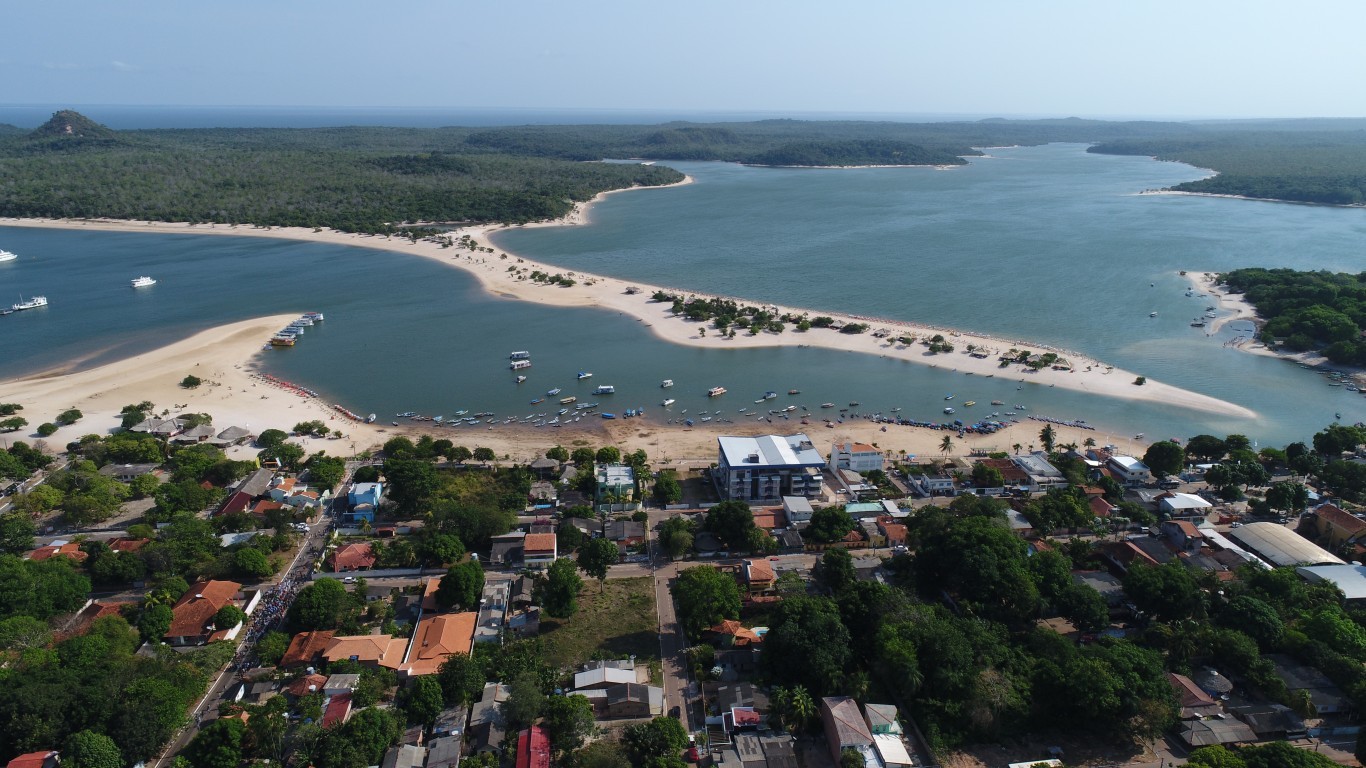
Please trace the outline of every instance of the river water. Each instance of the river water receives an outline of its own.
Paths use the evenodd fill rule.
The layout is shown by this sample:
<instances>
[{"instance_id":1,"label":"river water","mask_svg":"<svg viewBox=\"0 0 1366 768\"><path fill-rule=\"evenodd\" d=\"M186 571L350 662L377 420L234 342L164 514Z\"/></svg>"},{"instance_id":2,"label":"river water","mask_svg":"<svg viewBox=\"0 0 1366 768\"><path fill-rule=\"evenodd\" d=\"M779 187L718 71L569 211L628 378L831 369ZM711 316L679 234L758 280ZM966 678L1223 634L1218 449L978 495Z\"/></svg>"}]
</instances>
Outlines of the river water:
<instances>
[{"instance_id":1,"label":"river water","mask_svg":"<svg viewBox=\"0 0 1366 768\"><path fill-rule=\"evenodd\" d=\"M1327 387L1322 377L1279 360L1248 354L1225 346L1250 324L1235 322L1214 337L1188 325L1212 300L1186 296L1187 283L1177 272L1263 265L1357 271L1366 215L1359 210L1137 193L1202 176L1200 169L1142 158L1089 155L1077 144L1042 147L999 149L956 169L758 169L718 163L670 163L697 179L693 185L613 195L593 208L591 226L516 230L499 235L494 245L558 266L754 300L944 325L1069 348L1160 380L1238 403L1259 413L1255 420L1227 418L1157 404L1133 403L998 379L984 379L866 355L809 348L718 350L674 346L652 337L636 319L598 310L542 307L487 295L464 273L429 261L371 249L253 238L0 228L0 246L22 257L0 265L0 297L6 305L35 293L48 295L51 307L0 318L0 377L69 365L90 366L149 349L223 323L279 312L320 310L329 318L293 348L265 353L264 369L307 385L357 412L451 414L458 409L522 416L559 409L530 403L552 388L614 411L644 406L651 421L722 408L727 419L769 389L784 394L769 406L859 401L858 411L901 409L901 416L938 421L945 393L980 402L971 415L986 416L991 399L1027 405L1030 412L1099 424L1098 441L1144 432L1151 438L1241 432L1267 445L1306 439L1341 412L1343 420L1366 420L1366 397ZM513 384L506 355L521 348L533 352L527 383ZM158 278L158 286L134 291L127 282L142 273ZM705 390L720 384L731 391L723 401L708 401ZM596 399L588 394L598 384L615 385L617 394ZM665 396L678 400L667 414L658 404ZM658 387L665 377L677 382L667 393Z\"/></svg>"}]
</instances>

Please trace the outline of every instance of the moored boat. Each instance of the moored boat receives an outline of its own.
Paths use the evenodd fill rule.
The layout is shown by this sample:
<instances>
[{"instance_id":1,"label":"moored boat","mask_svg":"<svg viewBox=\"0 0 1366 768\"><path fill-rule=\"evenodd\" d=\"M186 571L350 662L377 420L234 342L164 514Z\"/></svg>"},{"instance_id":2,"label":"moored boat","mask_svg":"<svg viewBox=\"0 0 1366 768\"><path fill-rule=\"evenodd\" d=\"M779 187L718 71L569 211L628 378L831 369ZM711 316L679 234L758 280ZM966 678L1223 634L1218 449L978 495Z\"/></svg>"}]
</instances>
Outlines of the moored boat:
<instances>
[{"instance_id":1,"label":"moored boat","mask_svg":"<svg viewBox=\"0 0 1366 768\"><path fill-rule=\"evenodd\" d=\"M554 396L559 395L562 390L558 387L550 390L547 393L548 396Z\"/></svg>"},{"instance_id":2,"label":"moored boat","mask_svg":"<svg viewBox=\"0 0 1366 768\"><path fill-rule=\"evenodd\" d=\"M577 379L581 380L584 379L591 378L594 374L591 372L582 371L577 374Z\"/></svg>"},{"instance_id":3,"label":"moored boat","mask_svg":"<svg viewBox=\"0 0 1366 768\"><path fill-rule=\"evenodd\" d=\"M566 405L573 403L577 401L577 396L569 396L564 398L560 399L559 403Z\"/></svg>"},{"instance_id":4,"label":"moored boat","mask_svg":"<svg viewBox=\"0 0 1366 768\"><path fill-rule=\"evenodd\" d=\"M707 393L709 397L719 397L727 392L726 388L718 386L709 389Z\"/></svg>"},{"instance_id":5,"label":"moored boat","mask_svg":"<svg viewBox=\"0 0 1366 768\"><path fill-rule=\"evenodd\" d=\"M672 398L669 398L662 401L661 405L664 407L670 406L676 402L676 400Z\"/></svg>"},{"instance_id":6,"label":"moored boat","mask_svg":"<svg viewBox=\"0 0 1366 768\"><path fill-rule=\"evenodd\" d=\"M12 305L12 311L16 312L31 309L43 307L48 305L48 299L44 296L33 296L27 300L23 300L21 295L20 302Z\"/></svg>"},{"instance_id":7,"label":"moored boat","mask_svg":"<svg viewBox=\"0 0 1366 768\"><path fill-rule=\"evenodd\" d=\"M530 353L524 350L522 351L515 351L509 354L509 360L526 360L530 359Z\"/></svg>"},{"instance_id":8,"label":"moored boat","mask_svg":"<svg viewBox=\"0 0 1366 768\"><path fill-rule=\"evenodd\" d=\"M616 391L613 385L598 385L593 392L595 395L612 394Z\"/></svg>"},{"instance_id":9,"label":"moored boat","mask_svg":"<svg viewBox=\"0 0 1366 768\"><path fill-rule=\"evenodd\" d=\"M15 260L18 258L17 254L6 250L0 249L0 262L6 262Z\"/></svg>"},{"instance_id":10,"label":"moored boat","mask_svg":"<svg viewBox=\"0 0 1366 768\"><path fill-rule=\"evenodd\" d=\"M515 370L520 370L530 368L532 364L529 360L520 359L522 360L515 360L509 364L510 369Z\"/></svg>"},{"instance_id":11,"label":"moored boat","mask_svg":"<svg viewBox=\"0 0 1366 768\"><path fill-rule=\"evenodd\" d=\"M270 339L270 344L273 346L294 346L296 342L295 338L287 336L281 336L277 335Z\"/></svg>"},{"instance_id":12,"label":"moored boat","mask_svg":"<svg viewBox=\"0 0 1366 768\"><path fill-rule=\"evenodd\" d=\"M524 382L527 380L527 376L523 375L518 375L514 381L519 384Z\"/></svg>"},{"instance_id":13,"label":"moored boat","mask_svg":"<svg viewBox=\"0 0 1366 768\"><path fill-rule=\"evenodd\" d=\"M669 388L674 386L674 381L671 379L665 379L660 383L661 388Z\"/></svg>"},{"instance_id":14,"label":"moored boat","mask_svg":"<svg viewBox=\"0 0 1366 768\"><path fill-rule=\"evenodd\" d=\"M147 287L155 285L158 282L153 278L149 276L140 276L130 281L132 287L136 288L143 287Z\"/></svg>"}]
</instances>

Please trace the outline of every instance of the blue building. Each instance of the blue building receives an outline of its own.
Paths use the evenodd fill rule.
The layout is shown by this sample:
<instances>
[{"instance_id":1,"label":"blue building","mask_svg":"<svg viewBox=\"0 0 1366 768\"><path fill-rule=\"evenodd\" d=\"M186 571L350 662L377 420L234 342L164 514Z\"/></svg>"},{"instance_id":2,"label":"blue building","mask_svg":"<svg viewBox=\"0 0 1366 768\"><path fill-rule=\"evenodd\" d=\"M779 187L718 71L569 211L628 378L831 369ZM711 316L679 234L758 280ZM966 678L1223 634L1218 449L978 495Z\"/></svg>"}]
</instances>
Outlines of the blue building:
<instances>
[{"instance_id":1,"label":"blue building","mask_svg":"<svg viewBox=\"0 0 1366 768\"><path fill-rule=\"evenodd\" d=\"M357 483L353 485L348 495L348 502L351 510L343 516L348 524L356 525L365 522L373 525L376 511L382 501L383 488L381 483Z\"/></svg>"}]
</instances>

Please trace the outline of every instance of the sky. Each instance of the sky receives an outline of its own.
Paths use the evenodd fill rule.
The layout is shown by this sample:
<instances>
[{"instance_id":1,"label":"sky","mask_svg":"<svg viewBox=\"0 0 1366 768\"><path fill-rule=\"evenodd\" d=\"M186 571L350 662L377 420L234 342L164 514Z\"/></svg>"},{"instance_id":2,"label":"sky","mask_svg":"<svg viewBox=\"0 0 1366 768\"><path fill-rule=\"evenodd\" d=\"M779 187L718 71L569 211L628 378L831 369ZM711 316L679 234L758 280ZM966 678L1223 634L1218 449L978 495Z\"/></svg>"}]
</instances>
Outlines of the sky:
<instances>
[{"instance_id":1,"label":"sky","mask_svg":"<svg viewBox=\"0 0 1366 768\"><path fill-rule=\"evenodd\" d=\"M1365 4L1359 0L1268 1L1264 0L1086 0L844 0L693 0L669 3L646 0L366 0L238 0L210 3L157 0L70 0L58 3L12 3L4 12L9 33L0 49L0 104L218 105L714 111L765 113L852 113L1184 118L1366 116Z\"/></svg>"}]
</instances>

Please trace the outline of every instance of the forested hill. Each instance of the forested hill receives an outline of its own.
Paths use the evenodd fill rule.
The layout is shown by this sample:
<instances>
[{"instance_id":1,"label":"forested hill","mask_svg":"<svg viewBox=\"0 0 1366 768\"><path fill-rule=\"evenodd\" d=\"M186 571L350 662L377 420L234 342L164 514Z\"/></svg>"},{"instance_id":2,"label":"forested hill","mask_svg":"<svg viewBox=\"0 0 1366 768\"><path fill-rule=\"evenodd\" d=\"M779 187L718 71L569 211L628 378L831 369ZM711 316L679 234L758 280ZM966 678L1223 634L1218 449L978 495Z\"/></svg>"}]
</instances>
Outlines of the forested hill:
<instances>
[{"instance_id":1,"label":"forested hill","mask_svg":"<svg viewBox=\"0 0 1366 768\"><path fill-rule=\"evenodd\" d=\"M1366 326L1366 272L1356 274L1278 269L1245 268L1221 274L1218 279L1234 292L1242 293L1264 322L1260 338L1269 345L1280 345L1292 351L1319 350L1332 362L1345 365L1366 366L1366 338L1362 335Z\"/></svg>"},{"instance_id":2,"label":"forested hill","mask_svg":"<svg viewBox=\"0 0 1366 768\"><path fill-rule=\"evenodd\" d=\"M1164 160L1175 160L1218 171L1218 175L1172 187L1178 191L1237 195L1266 199L1322 204L1359 205L1366 203L1366 130L1296 130L1277 122L1274 130L1260 130L1246 126L1236 129L1205 130L1194 136L1109 141L1089 148L1094 153L1151 156Z\"/></svg>"}]
</instances>

